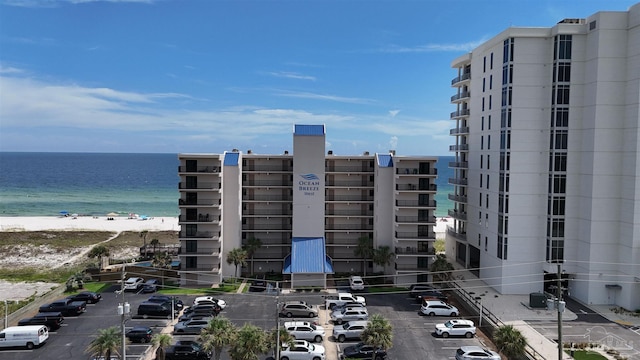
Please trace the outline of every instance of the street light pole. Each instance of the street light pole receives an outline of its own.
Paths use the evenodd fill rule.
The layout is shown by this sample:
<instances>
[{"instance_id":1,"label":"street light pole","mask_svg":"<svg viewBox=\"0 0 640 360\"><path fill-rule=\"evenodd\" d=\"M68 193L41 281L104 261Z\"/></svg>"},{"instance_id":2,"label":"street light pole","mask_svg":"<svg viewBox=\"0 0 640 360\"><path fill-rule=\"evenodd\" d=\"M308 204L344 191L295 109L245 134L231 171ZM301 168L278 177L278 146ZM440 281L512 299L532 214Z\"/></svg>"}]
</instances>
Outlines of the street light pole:
<instances>
[{"instance_id":1,"label":"street light pole","mask_svg":"<svg viewBox=\"0 0 640 360\"><path fill-rule=\"evenodd\" d=\"M6 299L4 300L5 308L5 317L4 328L6 329L8 326L8 303Z\"/></svg>"},{"instance_id":2,"label":"street light pole","mask_svg":"<svg viewBox=\"0 0 640 360\"><path fill-rule=\"evenodd\" d=\"M125 293L124 289L125 279L125 271L126 263L123 263L122 267L121 280L121 288L122 302L117 306L117 311L121 318L121 320L122 352L121 359L126 360L126 346L125 325L126 315L130 313L130 307L129 303L125 302Z\"/></svg>"},{"instance_id":3,"label":"street light pole","mask_svg":"<svg viewBox=\"0 0 640 360\"><path fill-rule=\"evenodd\" d=\"M557 263L557 304L556 309L557 307L558 327L558 360L563 360L563 350L562 329L562 313L564 309L563 305L561 309L562 301L562 289L561 268L561 263Z\"/></svg>"},{"instance_id":4,"label":"street light pole","mask_svg":"<svg viewBox=\"0 0 640 360\"><path fill-rule=\"evenodd\" d=\"M278 360L280 359L280 335L279 304L279 284L276 280L276 335L276 345L275 358Z\"/></svg>"}]
</instances>

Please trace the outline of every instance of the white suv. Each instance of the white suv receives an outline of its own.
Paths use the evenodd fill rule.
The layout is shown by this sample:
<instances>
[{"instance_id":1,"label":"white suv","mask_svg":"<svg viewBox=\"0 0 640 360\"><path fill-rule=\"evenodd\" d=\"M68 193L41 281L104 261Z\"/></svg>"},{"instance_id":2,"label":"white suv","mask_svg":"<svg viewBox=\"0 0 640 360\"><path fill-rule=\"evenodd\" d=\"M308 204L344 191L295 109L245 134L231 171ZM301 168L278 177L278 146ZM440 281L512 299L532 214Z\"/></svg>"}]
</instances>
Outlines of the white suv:
<instances>
[{"instance_id":1,"label":"white suv","mask_svg":"<svg viewBox=\"0 0 640 360\"><path fill-rule=\"evenodd\" d=\"M145 279L137 277L132 277L128 279L127 279L124 284L124 290L127 291L127 290L132 291L136 291L140 289L143 285Z\"/></svg>"},{"instance_id":2,"label":"white suv","mask_svg":"<svg viewBox=\"0 0 640 360\"><path fill-rule=\"evenodd\" d=\"M421 310L421 314L425 315L434 316L449 316L453 317L458 316L459 312L457 308L442 301L438 300L426 300L422 302Z\"/></svg>"},{"instance_id":3,"label":"white suv","mask_svg":"<svg viewBox=\"0 0 640 360\"><path fill-rule=\"evenodd\" d=\"M368 320L368 313L366 308L346 308L339 311L335 311L331 313L330 317L333 322L338 325L348 321L361 320Z\"/></svg>"},{"instance_id":4,"label":"white suv","mask_svg":"<svg viewBox=\"0 0 640 360\"><path fill-rule=\"evenodd\" d=\"M322 345L312 344L306 341L302 340L295 340L293 346L289 347L284 343L280 353L280 360L325 360L325 349Z\"/></svg>"},{"instance_id":5,"label":"white suv","mask_svg":"<svg viewBox=\"0 0 640 360\"><path fill-rule=\"evenodd\" d=\"M368 321L349 321L349 322L339 325L334 326L333 331L333 338L339 342L343 342L347 339L351 339L353 338L360 339L361 334L367 326Z\"/></svg>"},{"instance_id":6,"label":"white suv","mask_svg":"<svg viewBox=\"0 0 640 360\"><path fill-rule=\"evenodd\" d=\"M285 322L284 325L285 329L296 339L303 340L314 341L319 343L322 342L325 334L325 329L321 326L315 325L308 322L296 321L298 322Z\"/></svg>"},{"instance_id":7,"label":"white suv","mask_svg":"<svg viewBox=\"0 0 640 360\"><path fill-rule=\"evenodd\" d=\"M442 324L436 324L435 329L436 335L446 338L450 336L466 336L468 339L474 336L476 332L476 328L473 322L469 320L454 319L446 322Z\"/></svg>"},{"instance_id":8,"label":"white suv","mask_svg":"<svg viewBox=\"0 0 640 360\"><path fill-rule=\"evenodd\" d=\"M349 279L350 285L350 289L353 291L360 291L364 290L364 283L363 279L359 276L351 276Z\"/></svg>"}]
</instances>

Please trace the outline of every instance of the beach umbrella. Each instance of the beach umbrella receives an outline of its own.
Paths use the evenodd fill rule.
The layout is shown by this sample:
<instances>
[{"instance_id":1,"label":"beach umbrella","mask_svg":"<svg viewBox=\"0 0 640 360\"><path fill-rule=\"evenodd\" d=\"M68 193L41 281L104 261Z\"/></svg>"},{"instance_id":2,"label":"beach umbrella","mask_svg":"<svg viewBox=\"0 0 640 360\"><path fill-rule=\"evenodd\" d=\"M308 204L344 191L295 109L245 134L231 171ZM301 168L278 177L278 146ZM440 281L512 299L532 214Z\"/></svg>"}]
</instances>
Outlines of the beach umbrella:
<instances>
[{"instance_id":1,"label":"beach umbrella","mask_svg":"<svg viewBox=\"0 0 640 360\"><path fill-rule=\"evenodd\" d=\"M111 212L106 215L109 217L114 217L119 216L119 214L114 212Z\"/></svg>"},{"instance_id":2,"label":"beach umbrella","mask_svg":"<svg viewBox=\"0 0 640 360\"><path fill-rule=\"evenodd\" d=\"M59 212L61 216L62 215L68 215L69 213L68 211L64 210Z\"/></svg>"}]
</instances>

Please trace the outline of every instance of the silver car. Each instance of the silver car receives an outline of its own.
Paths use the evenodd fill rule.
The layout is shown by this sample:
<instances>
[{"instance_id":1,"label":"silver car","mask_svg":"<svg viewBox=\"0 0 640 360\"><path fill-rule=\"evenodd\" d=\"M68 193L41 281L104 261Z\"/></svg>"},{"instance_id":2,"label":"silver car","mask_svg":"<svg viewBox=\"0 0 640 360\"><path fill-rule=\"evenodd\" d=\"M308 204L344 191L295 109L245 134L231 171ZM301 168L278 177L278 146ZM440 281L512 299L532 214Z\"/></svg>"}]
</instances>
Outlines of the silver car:
<instances>
[{"instance_id":1,"label":"silver car","mask_svg":"<svg viewBox=\"0 0 640 360\"><path fill-rule=\"evenodd\" d=\"M307 317L312 318L318 316L318 311L310 306L310 305L303 301L288 301L283 304L280 310L280 315L290 318L295 317Z\"/></svg>"},{"instance_id":2,"label":"silver car","mask_svg":"<svg viewBox=\"0 0 640 360\"><path fill-rule=\"evenodd\" d=\"M348 321L361 320L368 320L368 313L366 308L346 308L339 311L335 311L331 313L331 320L336 324L341 324Z\"/></svg>"},{"instance_id":3,"label":"silver car","mask_svg":"<svg viewBox=\"0 0 640 360\"><path fill-rule=\"evenodd\" d=\"M343 342L347 339L360 339L361 334L367 326L368 321L350 321L340 325L334 326L333 331L333 338L339 342Z\"/></svg>"},{"instance_id":4,"label":"silver car","mask_svg":"<svg viewBox=\"0 0 640 360\"><path fill-rule=\"evenodd\" d=\"M209 320L207 319L194 319L180 322L179 322L174 325L174 334L200 334L202 329L208 326Z\"/></svg>"},{"instance_id":5,"label":"silver car","mask_svg":"<svg viewBox=\"0 0 640 360\"><path fill-rule=\"evenodd\" d=\"M285 322L284 325L285 329L296 339L303 340L314 341L319 343L322 342L325 335L325 329L321 326L312 324L308 322L298 321L294 321L292 322Z\"/></svg>"}]
</instances>

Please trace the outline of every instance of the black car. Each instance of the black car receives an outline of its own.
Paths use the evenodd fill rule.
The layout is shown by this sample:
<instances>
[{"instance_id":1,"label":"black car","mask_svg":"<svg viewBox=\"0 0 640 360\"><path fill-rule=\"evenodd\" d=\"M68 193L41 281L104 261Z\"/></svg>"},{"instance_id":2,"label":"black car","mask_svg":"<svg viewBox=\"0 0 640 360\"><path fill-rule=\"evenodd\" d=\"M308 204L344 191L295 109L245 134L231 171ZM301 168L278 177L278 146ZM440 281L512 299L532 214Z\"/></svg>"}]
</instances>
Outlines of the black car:
<instances>
[{"instance_id":1,"label":"black car","mask_svg":"<svg viewBox=\"0 0 640 360\"><path fill-rule=\"evenodd\" d=\"M201 316L206 316L207 314L211 316L217 316L220 312L222 310L218 305L212 304L207 304L205 305L196 305L189 307L186 308L183 313L185 315L193 313L203 315Z\"/></svg>"},{"instance_id":2,"label":"black car","mask_svg":"<svg viewBox=\"0 0 640 360\"><path fill-rule=\"evenodd\" d=\"M386 358L387 354L386 350L380 348L376 348L370 345L367 345L363 343L359 343L352 346L346 347L343 351L343 358L347 358L366 359L370 359L381 360Z\"/></svg>"},{"instance_id":3,"label":"black car","mask_svg":"<svg viewBox=\"0 0 640 360\"><path fill-rule=\"evenodd\" d=\"M143 343L147 343L151 341L153 334L152 328L141 326L136 326L131 329L124 334L131 342L138 343L136 342Z\"/></svg>"},{"instance_id":4,"label":"black car","mask_svg":"<svg viewBox=\"0 0 640 360\"><path fill-rule=\"evenodd\" d=\"M89 304L94 304L100 301L102 297L100 294L93 292L88 291L84 291L74 295L68 296L68 299L70 299L74 301L84 301L88 303Z\"/></svg>"},{"instance_id":5,"label":"black car","mask_svg":"<svg viewBox=\"0 0 640 360\"><path fill-rule=\"evenodd\" d=\"M429 291L424 291L419 293L416 297L416 302L421 304L423 300L428 299L435 299L440 300L446 302L448 301L448 296L442 292L437 290L427 290Z\"/></svg>"},{"instance_id":6,"label":"black car","mask_svg":"<svg viewBox=\"0 0 640 360\"><path fill-rule=\"evenodd\" d=\"M181 310L184 306L184 305L183 301L175 297L173 297L162 295L154 295L148 298L146 302L164 303L173 304L175 310Z\"/></svg>"},{"instance_id":7,"label":"black car","mask_svg":"<svg viewBox=\"0 0 640 360\"><path fill-rule=\"evenodd\" d=\"M54 331L60 328L63 321L63 317L55 315L59 313L53 313L54 315L50 316L42 316L22 319L18 322L18 326L43 325L47 327L48 331Z\"/></svg>"},{"instance_id":8,"label":"black car","mask_svg":"<svg viewBox=\"0 0 640 360\"><path fill-rule=\"evenodd\" d=\"M257 278L252 280L249 289L250 292L261 292L266 290L267 284L266 280L264 276L258 276Z\"/></svg>"},{"instance_id":9,"label":"black car","mask_svg":"<svg viewBox=\"0 0 640 360\"><path fill-rule=\"evenodd\" d=\"M143 285L141 291L143 293L152 293L157 291L158 287L160 287L160 282L156 279L148 279Z\"/></svg>"}]
</instances>

